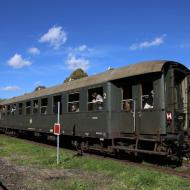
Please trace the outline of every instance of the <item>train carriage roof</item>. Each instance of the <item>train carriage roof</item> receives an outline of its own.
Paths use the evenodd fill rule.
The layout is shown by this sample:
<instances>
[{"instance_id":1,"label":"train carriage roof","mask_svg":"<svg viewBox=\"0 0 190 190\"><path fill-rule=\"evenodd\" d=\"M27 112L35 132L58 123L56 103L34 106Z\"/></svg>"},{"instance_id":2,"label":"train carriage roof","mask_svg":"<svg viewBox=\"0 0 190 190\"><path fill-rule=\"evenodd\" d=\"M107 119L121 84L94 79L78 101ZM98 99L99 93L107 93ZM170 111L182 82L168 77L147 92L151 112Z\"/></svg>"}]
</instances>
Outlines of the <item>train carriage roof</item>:
<instances>
[{"instance_id":1,"label":"train carriage roof","mask_svg":"<svg viewBox=\"0 0 190 190\"><path fill-rule=\"evenodd\" d=\"M140 75L151 73L161 72L163 68L163 66L167 64L172 63L183 66L185 68L184 66L179 63L168 61L163 60L159 61L152 61L142 62L115 69L104 72L93 76L87 77L72 81L52 87L26 94L3 101L1 104L2 105L10 104L16 102L20 102L28 99L41 97L44 96L58 93L64 91L72 90L82 88L80 87L90 86L98 84L101 84L105 82L112 81L114 80L123 78L128 77Z\"/></svg>"}]
</instances>

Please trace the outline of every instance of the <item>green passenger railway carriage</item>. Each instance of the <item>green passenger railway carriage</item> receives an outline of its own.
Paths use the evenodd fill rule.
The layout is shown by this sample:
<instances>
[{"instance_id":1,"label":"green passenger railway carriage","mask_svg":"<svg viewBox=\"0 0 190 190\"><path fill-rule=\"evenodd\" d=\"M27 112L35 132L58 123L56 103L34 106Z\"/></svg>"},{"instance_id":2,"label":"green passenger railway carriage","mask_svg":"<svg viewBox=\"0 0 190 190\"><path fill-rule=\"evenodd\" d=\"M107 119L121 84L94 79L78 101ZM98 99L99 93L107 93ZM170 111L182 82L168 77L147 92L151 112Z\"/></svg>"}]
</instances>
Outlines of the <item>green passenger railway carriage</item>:
<instances>
[{"instance_id":1,"label":"green passenger railway carriage","mask_svg":"<svg viewBox=\"0 0 190 190\"><path fill-rule=\"evenodd\" d=\"M61 134L63 141L67 141L84 150L93 149L112 153L121 152L137 155L142 155L146 154L155 155L161 155L179 160L184 156L190 156L189 142L190 122L189 107L190 109L190 79L189 70L183 65L179 63L171 61L149 61L139 63L116 69L112 69L100 74L72 81L56 86L9 99L0 103L0 130L4 132L21 133L32 134L36 136L49 138L53 136L52 129L57 117L57 106L60 101L60 112ZM94 95L101 97L99 101L94 101Z\"/></svg>"}]
</instances>

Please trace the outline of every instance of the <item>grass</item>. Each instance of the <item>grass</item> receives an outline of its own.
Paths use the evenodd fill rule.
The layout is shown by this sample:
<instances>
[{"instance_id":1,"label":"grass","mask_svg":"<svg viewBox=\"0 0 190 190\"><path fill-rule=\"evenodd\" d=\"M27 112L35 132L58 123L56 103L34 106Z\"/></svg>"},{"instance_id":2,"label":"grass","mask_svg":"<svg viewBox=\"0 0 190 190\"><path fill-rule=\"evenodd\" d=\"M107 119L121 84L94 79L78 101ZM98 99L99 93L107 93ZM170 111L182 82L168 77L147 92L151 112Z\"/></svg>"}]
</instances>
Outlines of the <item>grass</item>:
<instances>
[{"instance_id":1,"label":"grass","mask_svg":"<svg viewBox=\"0 0 190 190\"><path fill-rule=\"evenodd\" d=\"M109 160L104 160L86 157L76 157L70 152L61 148L60 153L60 164L58 168L57 168L56 163L56 148L52 147L44 147L26 142L20 139L12 138L0 135L0 157L4 157L9 159L13 163L17 165L28 166L38 168L43 168L47 169L52 170L56 168L60 170L73 170L80 171L79 175L69 179L57 178L49 180L44 181L40 181L34 184L28 179L28 184L31 188L36 189L53 189L57 190L61 189L78 190L92 189L125 190L175 190L173 189L182 190L190 190L190 180L186 180L178 177L168 175L155 171L151 171L144 169L132 166L124 165L124 164Z\"/></svg>"}]
</instances>

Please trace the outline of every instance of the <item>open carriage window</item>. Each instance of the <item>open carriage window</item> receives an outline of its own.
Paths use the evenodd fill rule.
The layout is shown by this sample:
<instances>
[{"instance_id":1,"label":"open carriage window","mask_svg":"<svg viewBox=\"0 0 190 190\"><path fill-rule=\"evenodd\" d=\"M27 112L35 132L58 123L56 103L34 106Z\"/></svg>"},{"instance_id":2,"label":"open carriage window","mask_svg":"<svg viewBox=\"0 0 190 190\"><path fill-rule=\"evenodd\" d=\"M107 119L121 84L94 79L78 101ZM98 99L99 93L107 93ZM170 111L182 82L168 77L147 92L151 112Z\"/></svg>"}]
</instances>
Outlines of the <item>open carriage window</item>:
<instances>
[{"instance_id":1,"label":"open carriage window","mask_svg":"<svg viewBox=\"0 0 190 190\"><path fill-rule=\"evenodd\" d=\"M131 112L133 109L133 105L134 103L132 97L132 87L133 86L130 85L122 87L122 110L127 112Z\"/></svg>"},{"instance_id":2,"label":"open carriage window","mask_svg":"<svg viewBox=\"0 0 190 190\"><path fill-rule=\"evenodd\" d=\"M0 121L5 115L5 106L0 106Z\"/></svg>"},{"instance_id":3,"label":"open carriage window","mask_svg":"<svg viewBox=\"0 0 190 190\"><path fill-rule=\"evenodd\" d=\"M1 106L1 118L5 117L6 113L6 106Z\"/></svg>"},{"instance_id":4,"label":"open carriage window","mask_svg":"<svg viewBox=\"0 0 190 190\"><path fill-rule=\"evenodd\" d=\"M33 100L33 114L34 114L38 113L39 105L39 104L38 100Z\"/></svg>"},{"instance_id":5,"label":"open carriage window","mask_svg":"<svg viewBox=\"0 0 190 190\"><path fill-rule=\"evenodd\" d=\"M147 82L143 82L142 85L142 92L141 101L142 109L152 109L153 107L154 96L153 85L153 81L145 81Z\"/></svg>"},{"instance_id":6,"label":"open carriage window","mask_svg":"<svg viewBox=\"0 0 190 190\"><path fill-rule=\"evenodd\" d=\"M48 98L44 98L42 99L41 100L41 114L42 114L46 115L48 110L47 111L48 107Z\"/></svg>"},{"instance_id":7,"label":"open carriage window","mask_svg":"<svg viewBox=\"0 0 190 190\"><path fill-rule=\"evenodd\" d=\"M78 92L73 93L69 94L68 108L68 112L79 112L79 107L80 93Z\"/></svg>"},{"instance_id":8,"label":"open carriage window","mask_svg":"<svg viewBox=\"0 0 190 190\"><path fill-rule=\"evenodd\" d=\"M19 115L21 115L23 110L23 103L19 103L19 106L18 111Z\"/></svg>"},{"instance_id":9,"label":"open carriage window","mask_svg":"<svg viewBox=\"0 0 190 190\"><path fill-rule=\"evenodd\" d=\"M7 116L11 115L10 114L10 112L11 108L10 105L7 105Z\"/></svg>"},{"instance_id":10,"label":"open carriage window","mask_svg":"<svg viewBox=\"0 0 190 190\"><path fill-rule=\"evenodd\" d=\"M56 96L54 96L53 99L53 113L56 114L58 113L58 102L60 102L60 114L62 114L62 96L60 95Z\"/></svg>"},{"instance_id":11,"label":"open carriage window","mask_svg":"<svg viewBox=\"0 0 190 190\"><path fill-rule=\"evenodd\" d=\"M16 104L12 104L11 107L11 115L15 115L16 113Z\"/></svg>"},{"instance_id":12,"label":"open carriage window","mask_svg":"<svg viewBox=\"0 0 190 190\"><path fill-rule=\"evenodd\" d=\"M88 111L99 110L99 111L103 110L104 104L104 99L106 98L106 94L103 94L103 87L100 87L98 88L89 89L88 92Z\"/></svg>"},{"instance_id":13,"label":"open carriage window","mask_svg":"<svg viewBox=\"0 0 190 190\"><path fill-rule=\"evenodd\" d=\"M26 115L29 115L31 112L31 102L29 101L30 102L26 102Z\"/></svg>"}]
</instances>

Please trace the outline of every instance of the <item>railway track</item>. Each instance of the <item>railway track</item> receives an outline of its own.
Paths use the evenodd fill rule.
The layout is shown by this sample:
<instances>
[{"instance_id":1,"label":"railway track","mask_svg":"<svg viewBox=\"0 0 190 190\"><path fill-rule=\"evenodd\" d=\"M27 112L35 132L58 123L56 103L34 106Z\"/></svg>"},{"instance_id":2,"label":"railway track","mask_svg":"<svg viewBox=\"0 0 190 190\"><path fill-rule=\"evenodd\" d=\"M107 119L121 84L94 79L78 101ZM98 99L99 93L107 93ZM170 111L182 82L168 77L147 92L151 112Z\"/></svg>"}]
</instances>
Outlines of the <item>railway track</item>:
<instances>
[{"instance_id":1,"label":"railway track","mask_svg":"<svg viewBox=\"0 0 190 190\"><path fill-rule=\"evenodd\" d=\"M184 162L182 166L173 168L166 166L157 165L150 163L146 162L138 163L133 161L121 159L115 157L111 155L107 155L99 153L100 154L90 152L87 152L83 153L83 156L93 157L94 158L102 160L109 160L124 164L127 164L128 166L137 167L145 169L152 171L156 171L171 175L184 178L186 179L190 179L190 163L186 162ZM45 147L51 148L55 148L55 143L50 143L49 141L49 144L35 141L23 138L21 139L27 142L34 144ZM68 149L66 150L74 154L76 154L78 153L74 150L72 149ZM62 147L61 148L62 150Z\"/></svg>"},{"instance_id":2,"label":"railway track","mask_svg":"<svg viewBox=\"0 0 190 190\"><path fill-rule=\"evenodd\" d=\"M122 160L112 157L103 157L99 155L94 155L87 153L83 154L89 156L99 159L113 160L120 163L126 164L133 167L139 167L141 168L150 170L155 171L161 172L166 174L173 175L179 177L185 178L186 179L190 179L190 163L182 163L184 164L180 167L172 168L168 166L162 166L149 163L145 162L139 163L127 160Z\"/></svg>"}]
</instances>

